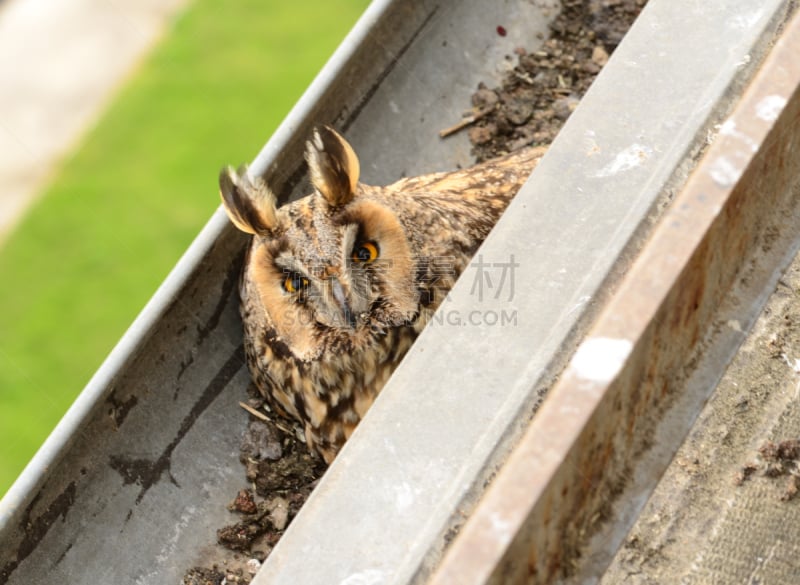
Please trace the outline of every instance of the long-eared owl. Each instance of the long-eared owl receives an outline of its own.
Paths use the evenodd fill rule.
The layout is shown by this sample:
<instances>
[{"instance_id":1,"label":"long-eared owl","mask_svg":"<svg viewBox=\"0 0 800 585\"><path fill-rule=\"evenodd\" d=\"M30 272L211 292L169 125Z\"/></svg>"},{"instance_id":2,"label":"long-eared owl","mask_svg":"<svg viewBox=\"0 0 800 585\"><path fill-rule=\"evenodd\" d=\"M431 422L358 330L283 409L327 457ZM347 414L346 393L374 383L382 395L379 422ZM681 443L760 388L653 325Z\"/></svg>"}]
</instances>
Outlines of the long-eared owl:
<instances>
[{"instance_id":1,"label":"long-eared owl","mask_svg":"<svg viewBox=\"0 0 800 585\"><path fill-rule=\"evenodd\" d=\"M304 423L306 440L329 464L364 415L391 374L544 152L543 148L531 148L463 170L405 178L382 188L359 183L359 161L352 147L332 128L318 127L307 144L306 157L314 193L278 208L275 196L261 178L249 176L246 168L224 168L220 176L221 199L231 220L240 230L253 235L239 285L247 362L255 383L273 408Z\"/></svg>"}]
</instances>

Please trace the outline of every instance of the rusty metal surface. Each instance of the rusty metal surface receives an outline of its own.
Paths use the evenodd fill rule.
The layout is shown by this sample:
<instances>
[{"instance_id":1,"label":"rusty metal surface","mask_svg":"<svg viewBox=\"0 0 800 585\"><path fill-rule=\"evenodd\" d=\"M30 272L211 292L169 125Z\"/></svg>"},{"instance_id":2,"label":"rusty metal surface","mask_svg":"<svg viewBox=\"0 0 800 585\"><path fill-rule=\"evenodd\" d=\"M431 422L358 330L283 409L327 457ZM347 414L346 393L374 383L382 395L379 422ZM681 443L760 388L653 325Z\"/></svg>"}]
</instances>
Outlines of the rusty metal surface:
<instances>
[{"instance_id":1,"label":"rusty metal surface","mask_svg":"<svg viewBox=\"0 0 800 585\"><path fill-rule=\"evenodd\" d=\"M780 463L759 453L770 440L775 446L800 437L800 364L797 360L800 342L800 254L796 255L790 267L781 275L766 305L674 458L600 582L604 585L657 585L679 583L686 585L707 583L794 584L800 576L800 541L797 537L800 524L800 508L797 501L796 463L787 451ZM742 306L732 306L723 330L743 330Z\"/></svg>"},{"instance_id":2,"label":"rusty metal surface","mask_svg":"<svg viewBox=\"0 0 800 585\"><path fill-rule=\"evenodd\" d=\"M758 282L770 290L777 272L797 248L800 165L800 60L800 19L794 18L719 134L583 343L474 513L457 538L430 583L438 585L454 583L550 583L558 580L596 582L632 521L631 509L639 510L669 459L663 457L660 469L649 468L646 479L636 478L640 464L654 451L673 453L685 434L672 432L669 445L653 443L662 422L687 391L699 389L688 384L711 350L719 332L718 311L734 287ZM638 482L635 500L629 498L629 485ZM709 393L715 380L707 379L702 392ZM725 362L713 365L720 376Z\"/></svg>"}]
</instances>

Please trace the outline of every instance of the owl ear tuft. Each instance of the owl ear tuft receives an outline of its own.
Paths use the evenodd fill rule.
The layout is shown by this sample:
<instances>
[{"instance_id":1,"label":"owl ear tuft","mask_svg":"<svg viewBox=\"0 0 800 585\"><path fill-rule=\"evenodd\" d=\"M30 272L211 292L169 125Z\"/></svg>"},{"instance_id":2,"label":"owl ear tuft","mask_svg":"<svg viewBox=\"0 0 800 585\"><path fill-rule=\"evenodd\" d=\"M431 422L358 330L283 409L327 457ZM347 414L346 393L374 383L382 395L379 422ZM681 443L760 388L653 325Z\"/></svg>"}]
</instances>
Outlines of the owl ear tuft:
<instances>
[{"instance_id":1,"label":"owl ear tuft","mask_svg":"<svg viewBox=\"0 0 800 585\"><path fill-rule=\"evenodd\" d=\"M276 225L276 198L261 177L251 179L246 165L241 165L237 172L230 166L225 167L221 170L219 178L220 193L225 210L232 223L241 231L252 234L264 234L272 230Z\"/></svg>"},{"instance_id":2,"label":"owl ear tuft","mask_svg":"<svg viewBox=\"0 0 800 585\"><path fill-rule=\"evenodd\" d=\"M353 198L359 178L360 166L358 158L350 144L339 134L329 126L322 126L314 129L312 140L307 141L306 158L309 166L311 181L314 187L330 205L334 207L344 205Z\"/></svg>"}]
</instances>

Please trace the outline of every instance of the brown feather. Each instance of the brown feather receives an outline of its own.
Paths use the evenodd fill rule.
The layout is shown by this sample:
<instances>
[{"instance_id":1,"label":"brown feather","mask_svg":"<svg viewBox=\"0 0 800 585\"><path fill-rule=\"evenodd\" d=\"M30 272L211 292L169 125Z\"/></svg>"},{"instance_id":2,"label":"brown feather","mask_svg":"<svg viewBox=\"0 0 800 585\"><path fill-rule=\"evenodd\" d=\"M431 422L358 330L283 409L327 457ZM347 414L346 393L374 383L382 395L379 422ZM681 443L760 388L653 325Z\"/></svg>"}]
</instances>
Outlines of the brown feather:
<instances>
[{"instance_id":1,"label":"brown feather","mask_svg":"<svg viewBox=\"0 0 800 585\"><path fill-rule=\"evenodd\" d=\"M219 178L220 195L225 209L230 219L239 230L252 234L266 234L276 225L276 198L260 177L252 180L249 176L246 165L242 165L237 172L230 166L222 168Z\"/></svg>"},{"instance_id":2,"label":"brown feather","mask_svg":"<svg viewBox=\"0 0 800 585\"><path fill-rule=\"evenodd\" d=\"M227 197L226 208L235 224L270 230L256 232L243 271L240 291L247 360L255 382L276 409L303 422L308 444L330 463L345 442L509 202L544 153L544 149L529 149L467 169L404 179L384 188L358 184L358 161L350 145L330 128L317 129L307 149L312 182L319 195L308 196L277 209L271 217L260 208L254 217L247 206L252 196ZM353 323L342 323L340 297L344 294L352 312ZM289 292L285 287L288 276L306 285L301 294ZM377 252L377 258L357 254L366 242ZM226 181L222 193L234 191ZM233 178L230 183L241 188Z\"/></svg>"},{"instance_id":3,"label":"brown feather","mask_svg":"<svg viewBox=\"0 0 800 585\"><path fill-rule=\"evenodd\" d=\"M351 146L335 131L331 127L323 126L314 130L313 139L307 142L306 156L312 183L316 189L331 206L335 207L342 206L352 199L358 182L360 171L360 165L357 157Z\"/></svg>"}]
</instances>

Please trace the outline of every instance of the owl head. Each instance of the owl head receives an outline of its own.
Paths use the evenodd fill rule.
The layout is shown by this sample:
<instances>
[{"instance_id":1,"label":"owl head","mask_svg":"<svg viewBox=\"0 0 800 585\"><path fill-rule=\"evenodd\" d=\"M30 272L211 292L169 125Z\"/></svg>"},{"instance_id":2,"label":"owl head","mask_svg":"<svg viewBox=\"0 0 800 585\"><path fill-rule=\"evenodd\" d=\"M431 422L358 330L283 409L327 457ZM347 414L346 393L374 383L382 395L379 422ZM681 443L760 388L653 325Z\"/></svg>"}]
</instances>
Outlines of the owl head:
<instances>
[{"instance_id":1,"label":"owl head","mask_svg":"<svg viewBox=\"0 0 800 585\"><path fill-rule=\"evenodd\" d=\"M262 312L264 323L295 357L304 360L316 359L334 342L344 351L355 350L359 343L389 328L413 321L418 311L420 292L414 282L416 263L407 228L393 198L399 194L359 183L359 160L350 144L330 127L316 128L307 144L306 154L313 194L278 208L275 195L260 177L251 177L245 166L236 171L227 166L220 174L220 191L225 210L235 226L253 237L243 275L242 301L255 311Z\"/></svg>"}]
</instances>

